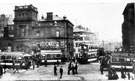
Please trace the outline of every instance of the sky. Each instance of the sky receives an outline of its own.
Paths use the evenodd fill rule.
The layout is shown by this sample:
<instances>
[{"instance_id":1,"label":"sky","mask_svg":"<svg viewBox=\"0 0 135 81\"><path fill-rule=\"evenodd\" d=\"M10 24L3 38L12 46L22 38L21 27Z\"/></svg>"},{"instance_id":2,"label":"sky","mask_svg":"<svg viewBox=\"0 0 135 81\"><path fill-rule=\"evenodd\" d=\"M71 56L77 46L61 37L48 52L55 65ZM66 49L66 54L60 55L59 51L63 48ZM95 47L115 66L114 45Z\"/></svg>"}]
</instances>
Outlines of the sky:
<instances>
[{"instance_id":1,"label":"sky","mask_svg":"<svg viewBox=\"0 0 135 81\"><path fill-rule=\"evenodd\" d=\"M92 31L90 32L94 32L98 34L98 39L101 41L122 41L122 24L124 20L123 21L123 16L122 14L124 9L128 2L129 3L134 2L135 0L2 0L0 3L0 14L12 14L14 18L14 12L15 6L20 6L32 4L34 6L38 8L38 18L41 18L42 15L46 17L46 13L49 12L53 12L54 15L57 15L61 17L65 16L75 25L73 26L81 25L85 27L87 27Z\"/></svg>"}]
</instances>

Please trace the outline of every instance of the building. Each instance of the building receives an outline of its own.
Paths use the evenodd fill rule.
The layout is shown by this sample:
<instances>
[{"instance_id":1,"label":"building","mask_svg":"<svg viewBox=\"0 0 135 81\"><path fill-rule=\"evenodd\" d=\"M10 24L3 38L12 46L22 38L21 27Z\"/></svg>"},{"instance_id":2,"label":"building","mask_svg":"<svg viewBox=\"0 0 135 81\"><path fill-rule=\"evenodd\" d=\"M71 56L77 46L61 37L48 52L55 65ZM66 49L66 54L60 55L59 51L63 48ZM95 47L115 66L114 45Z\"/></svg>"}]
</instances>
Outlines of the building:
<instances>
[{"instance_id":1,"label":"building","mask_svg":"<svg viewBox=\"0 0 135 81\"><path fill-rule=\"evenodd\" d=\"M14 50L10 48L13 47L14 35L14 26L15 25L11 24L10 19L11 21L11 15L7 16L9 15L2 14L1 16L0 14L0 50L3 51L9 51Z\"/></svg>"},{"instance_id":2,"label":"building","mask_svg":"<svg viewBox=\"0 0 135 81\"><path fill-rule=\"evenodd\" d=\"M68 54L72 54L73 52L73 25L65 16L63 17L62 18L57 15L53 15L53 13L52 12L48 12L46 18L45 18L42 16L41 20L38 21L37 16L38 16L38 12L37 8L32 5L27 5L23 6L15 6L15 11L14 9L15 15L14 21L15 29L15 36L14 51L18 51L31 52L32 50L36 50L38 49L42 50L51 49L49 50L57 49L61 49L64 53Z\"/></svg>"},{"instance_id":3,"label":"building","mask_svg":"<svg viewBox=\"0 0 135 81\"><path fill-rule=\"evenodd\" d=\"M83 26L79 25L80 26L76 26L74 29L74 50L75 56L77 53L78 55L81 49L80 44L83 44L88 45L89 49L90 48L98 47L98 44L97 35L89 30L88 28L84 28Z\"/></svg>"},{"instance_id":4,"label":"building","mask_svg":"<svg viewBox=\"0 0 135 81\"><path fill-rule=\"evenodd\" d=\"M15 29L15 40L14 47L14 51L21 51L30 52L31 48L29 45L29 47L26 45L24 44L27 42L31 42L33 40L32 37L32 28L34 25L35 27L38 21L37 19L38 13L37 8L31 5L26 5L24 6L15 6L15 11L14 9L15 15L14 21Z\"/></svg>"},{"instance_id":5,"label":"building","mask_svg":"<svg viewBox=\"0 0 135 81\"><path fill-rule=\"evenodd\" d=\"M134 6L135 8L135 4L133 3L128 3L125 8L123 12L124 20L124 21L122 25L122 39L123 51L130 52L131 51L135 52L135 31L134 33L135 29L135 21L134 23L135 19L135 15L134 17L135 11L133 10L135 10Z\"/></svg>"}]
</instances>

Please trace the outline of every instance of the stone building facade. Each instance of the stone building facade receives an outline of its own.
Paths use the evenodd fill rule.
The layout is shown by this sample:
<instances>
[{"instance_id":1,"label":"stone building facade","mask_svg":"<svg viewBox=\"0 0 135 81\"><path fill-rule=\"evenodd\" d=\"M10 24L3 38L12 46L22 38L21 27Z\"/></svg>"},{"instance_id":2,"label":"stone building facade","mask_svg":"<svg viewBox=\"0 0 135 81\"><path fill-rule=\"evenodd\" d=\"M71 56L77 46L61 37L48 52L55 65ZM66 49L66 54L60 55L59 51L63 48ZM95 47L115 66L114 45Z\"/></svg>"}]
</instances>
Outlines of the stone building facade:
<instances>
[{"instance_id":1,"label":"stone building facade","mask_svg":"<svg viewBox=\"0 0 135 81\"><path fill-rule=\"evenodd\" d=\"M15 30L15 38L14 47L14 51L18 51L31 52L33 50L38 50L36 49L44 50L49 49L51 50L56 49L60 49L64 52L70 54L73 52L73 24L65 17L62 18L57 15L53 15L53 13L52 12L48 12L46 18L42 17L42 19L38 21L38 13L37 8L32 5L27 5L23 6L15 6L15 16L14 20Z\"/></svg>"},{"instance_id":2,"label":"stone building facade","mask_svg":"<svg viewBox=\"0 0 135 81\"><path fill-rule=\"evenodd\" d=\"M128 3L125 8L123 12L124 20L124 21L122 25L122 39L123 51L129 52L133 51L131 52L135 52L135 15L134 17L135 11L135 4L133 3Z\"/></svg>"}]
</instances>

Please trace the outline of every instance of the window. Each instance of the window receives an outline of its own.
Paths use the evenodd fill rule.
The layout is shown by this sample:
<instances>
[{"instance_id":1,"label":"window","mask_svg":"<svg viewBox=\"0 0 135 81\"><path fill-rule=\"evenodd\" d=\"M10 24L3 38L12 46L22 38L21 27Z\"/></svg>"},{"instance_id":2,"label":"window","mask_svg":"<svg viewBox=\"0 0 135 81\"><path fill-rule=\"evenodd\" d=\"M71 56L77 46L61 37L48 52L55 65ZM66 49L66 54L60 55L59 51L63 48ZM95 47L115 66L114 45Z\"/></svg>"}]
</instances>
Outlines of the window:
<instances>
[{"instance_id":1,"label":"window","mask_svg":"<svg viewBox=\"0 0 135 81\"><path fill-rule=\"evenodd\" d=\"M20 36L23 37L25 36L25 29L26 25L19 25L20 29Z\"/></svg>"},{"instance_id":2,"label":"window","mask_svg":"<svg viewBox=\"0 0 135 81\"><path fill-rule=\"evenodd\" d=\"M19 17L21 17L21 14L18 14Z\"/></svg>"},{"instance_id":3,"label":"window","mask_svg":"<svg viewBox=\"0 0 135 81\"><path fill-rule=\"evenodd\" d=\"M40 35L40 31L36 31L36 36L39 37Z\"/></svg>"},{"instance_id":4,"label":"window","mask_svg":"<svg viewBox=\"0 0 135 81\"><path fill-rule=\"evenodd\" d=\"M83 37L79 37L79 40L82 41L83 39Z\"/></svg>"},{"instance_id":5,"label":"window","mask_svg":"<svg viewBox=\"0 0 135 81\"><path fill-rule=\"evenodd\" d=\"M60 31L56 31L56 37L60 37Z\"/></svg>"},{"instance_id":6,"label":"window","mask_svg":"<svg viewBox=\"0 0 135 81\"><path fill-rule=\"evenodd\" d=\"M76 43L76 47L79 47L81 45L78 43Z\"/></svg>"},{"instance_id":7,"label":"window","mask_svg":"<svg viewBox=\"0 0 135 81\"><path fill-rule=\"evenodd\" d=\"M23 12L22 17L24 17L25 16Z\"/></svg>"},{"instance_id":8,"label":"window","mask_svg":"<svg viewBox=\"0 0 135 81\"><path fill-rule=\"evenodd\" d=\"M24 37L25 35L25 29L23 28L21 28L21 37Z\"/></svg>"}]
</instances>

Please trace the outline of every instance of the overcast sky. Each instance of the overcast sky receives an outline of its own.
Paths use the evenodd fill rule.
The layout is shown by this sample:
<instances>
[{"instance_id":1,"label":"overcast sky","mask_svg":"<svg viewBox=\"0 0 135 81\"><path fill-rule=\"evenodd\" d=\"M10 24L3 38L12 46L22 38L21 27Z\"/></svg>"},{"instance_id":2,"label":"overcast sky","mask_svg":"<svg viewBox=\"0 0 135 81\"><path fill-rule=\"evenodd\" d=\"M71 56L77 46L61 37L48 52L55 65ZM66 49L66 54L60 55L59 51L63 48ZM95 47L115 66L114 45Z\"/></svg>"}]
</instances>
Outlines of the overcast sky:
<instances>
[{"instance_id":1,"label":"overcast sky","mask_svg":"<svg viewBox=\"0 0 135 81\"><path fill-rule=\"evenodd\" d=\"M97 32L99 36L100 41L104 40L105 41L111 41L109 40L118 41L122 41L122 37L121 28L123 21L123 16L122 14L125 7L127 3L133 2L135 0L125 0L127 2L123 2L124 0L2 0L0 3L0 14L12 14L14 17L14 11L15 5L17 6L33 4L32 5L38 8L38 12L39 12L38 16L41 17L43 14L46 18L46 13L49 12L53 12L54 15L57 15L61 17L66 16L75 26L78 25L82 25L82 26L90 28L91 31L93 32Z\"/></svg>"}]
</instances>

